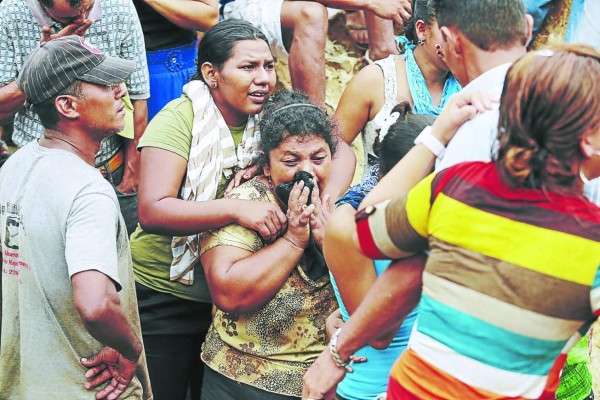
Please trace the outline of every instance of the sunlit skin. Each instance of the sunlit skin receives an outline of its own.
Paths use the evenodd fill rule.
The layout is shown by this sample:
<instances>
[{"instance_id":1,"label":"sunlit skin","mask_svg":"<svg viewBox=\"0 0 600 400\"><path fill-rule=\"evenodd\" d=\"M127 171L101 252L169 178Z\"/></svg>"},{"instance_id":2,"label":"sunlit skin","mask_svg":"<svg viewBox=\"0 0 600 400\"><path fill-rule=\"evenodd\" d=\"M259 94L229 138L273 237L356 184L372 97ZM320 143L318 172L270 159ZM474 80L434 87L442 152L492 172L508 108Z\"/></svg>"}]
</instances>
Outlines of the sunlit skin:
<instances>
[{"instance_id":1,"label":"sunlit skin","mask_svg":"<svg viewBox=\"0 0 600 400\"><path fill-rule=\"evenodd\" d=\"M274 59L266 42L262 40L244 40L238 42L232 49L231 57L218 69L206 62L202 69L205 80L211 89L211 93L216 104L228 125L233 126L242 126L247 120L249 115L253 115L261 112L265 103L275 87L276 81L276 75L274 69Z\"/></svg>"},{"instance_id":2,"label":"sunlit skin","mask_svg":"<svg viewBox=\"0 0 600 400\"><path fill-rule=\"evenodd\" d=\"M290 136L283 140L280 145L269 152L269 163L264 168L265 176L270 178L273 186L292 181L294 174L298 171L305 171L311 173L316 181L321 192L325 188L331 170L332 158L331 150L323 137L315 135Z\"/></svg>"},{"instance_id":3,"label":"sunlit skin","mask_svg":"<svg viewBox=\"0 0 600 400\"><path fill-rule=\"evenodd\" d=\"M75 8L71 7L68 0L54 0L54 4L52 8L44 7L42 6L49 17L55 21L66 25L71 23L78 19L85 20L88 16L94 4L94 0L82 0L79 6Z\"/></svg>"}]
</instances>

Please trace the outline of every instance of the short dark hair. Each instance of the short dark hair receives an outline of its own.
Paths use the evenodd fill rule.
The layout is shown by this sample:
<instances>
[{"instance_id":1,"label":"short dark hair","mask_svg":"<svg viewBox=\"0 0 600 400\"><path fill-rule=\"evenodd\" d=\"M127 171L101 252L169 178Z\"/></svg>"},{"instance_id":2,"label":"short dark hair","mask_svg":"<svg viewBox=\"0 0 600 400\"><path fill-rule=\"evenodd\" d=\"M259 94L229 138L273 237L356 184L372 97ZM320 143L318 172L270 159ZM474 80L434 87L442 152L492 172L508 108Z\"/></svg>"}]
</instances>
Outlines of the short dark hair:
<instances>
[{"instance_id":1,"label":"short dark hair","mask_svg":"<svg viewBox=\"0 0 600 400\"><path fill-rule=\"evenodd\" d=\"M198 70L192 80L199 80L204 81L200 67L206 62L208 62L220 69L225 62L230 58L233 48L239 41L248 40L262 40L268 45L268 40L264 34L258 29L248 22L238 19L228 19L217 24L206 31L199 43L197 64Z\"/></svg>"},{"instance_id":2,"label":"short dark hair","mask_svg":"<svg viewBox=\"0 0 600 400\"><path fill-rule=\"evenodd\" d=\"M526 11L522 0L431 0L433 4L439 26L455 27L473 43L482 50L493 51L500 49L508 49L516 45L526 45L527 37Z\"/></svg>"},{"instance_id":3,"label":"short dark hair","mask_svg":"<svg viewBox=\"0 0 600 400\"><path fill-rule=\"evenodd\" d=\"M287 136L304 136L313 135L321 137L325 140L333 156L336 150L337 138L333 132L335 127L326 112L312 103L306 94L295 91L281 91L272 95L265 106L263 116L260 122L261 142L260 140L261 161L264 165L267 161L270 151L278 146Z\"/></svg>"},{"instance_id":4,"label":"short dark hair","mask_svg":"<svg viewBox=\"0 0 600 400\"><path fill-rule=\"evenodd\" d=\"M435 120L434 116L426 114L413 114L410 104L404 101L395 106L390 113L398 112L400 114L396 122L391 125L386 136L380 144L377 139L374 145L374 151L379 159L379 171L381 176L387 174L414 146L414 140L425 127L432 125Z\"/></svg>"},{"instance_id":5,"label":"short dark hair","mask_svg":"<svg viewBox=\"0 0 600 400\"><path fill-rule=\"evenodd\" d=\"M46 8L53 9L54 7L54 0L38 0L40 4ZM73 8L78 8L81 4L81 0L68 0L69 5Z\"/></svg>"},{"instance_id":6,"label":"short dark hair","mask_svg":"<svg viewBox=\"0 0 600 400\"><path fill-rule=\"evenodd\" d=\"M43 126L47 129L55 129L59 119L59 115L55 105L55 101L58 96L71 95L81 99L85 98L82 91L82 81L76 79L74 82L62 91L54 96L38 104L33 105L34 110L38 115Z\"/></svg>"},{"instance_id":7,"label":"short dark hair","mask_svg":"<svg viewBox=\"0 0 600 400\"><path fill-rule=\"evenodd\" d=\"M413 0L411 5L412 9L412 14L410 19L406 22L404 36L415 45L418 40L416 29L416 21L421 20L429 27L433 24L436 19L435 12L430 0Z\"/></svg>"}]
</instances>

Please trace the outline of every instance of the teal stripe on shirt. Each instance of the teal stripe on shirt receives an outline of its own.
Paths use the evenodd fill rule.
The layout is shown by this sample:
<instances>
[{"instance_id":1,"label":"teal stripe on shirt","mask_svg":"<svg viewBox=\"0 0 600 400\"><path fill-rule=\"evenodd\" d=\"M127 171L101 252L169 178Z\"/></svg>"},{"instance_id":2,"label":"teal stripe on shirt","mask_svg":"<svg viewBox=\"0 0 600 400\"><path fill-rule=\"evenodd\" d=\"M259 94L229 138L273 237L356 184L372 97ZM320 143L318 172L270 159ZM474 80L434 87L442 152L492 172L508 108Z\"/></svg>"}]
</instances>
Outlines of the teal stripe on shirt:
<instances>
[{"instance_id":1,"label":"teal stripe on shirt","mask_svg":"<svg viewBox=\"0 0 600 400\"><path fill-rule=\"evenodd\" d=\"M437 301L423 294L419 306L419 314L418 331L441 343L457 353L497 368L517 373L542 376L546 375L555 362L556 358L565 345L567 341L549 341L537 339L513 333L473 317Z\"/></svg>"},{"instance_id":2,"label":"teal stripe on shirt","mask_svg":"<svg viewBox=\"0 0 600 400\"><path fill-rule=\"evenodd\" d=\"M595 277L593 283L591 287L592 289L596 288L600 286L600 266L599 268L596 272Z\"/></svg>"}]
</instances>

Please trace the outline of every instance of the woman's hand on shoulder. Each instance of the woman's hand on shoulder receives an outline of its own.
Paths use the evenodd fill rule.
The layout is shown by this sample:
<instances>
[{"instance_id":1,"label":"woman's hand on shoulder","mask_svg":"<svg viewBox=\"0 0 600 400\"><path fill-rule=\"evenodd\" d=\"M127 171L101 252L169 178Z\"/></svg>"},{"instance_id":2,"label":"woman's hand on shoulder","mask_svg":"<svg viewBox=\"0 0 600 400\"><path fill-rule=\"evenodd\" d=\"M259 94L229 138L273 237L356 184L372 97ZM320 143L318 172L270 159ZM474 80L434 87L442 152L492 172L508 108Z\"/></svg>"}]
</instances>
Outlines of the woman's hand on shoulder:
<instances>
[{"instance_id":1,"label":"woman's hand on shoulder","mask_svg":"<svg viewBox=\"0 0 600 400\"><path fill-rule=\"evenodd\" d=\"M232 190L240 185L244 182L249 180L258 175L262 175L262 169L258 166L260 165L257 164L241 169L236 172L233 178L227 187L224 193L226 196Z\"/></svg>"},{"instance_id":2,"label":"woman's hand on shoulder","mask_svg":"<svg viewBox=\"0 0 600 400\"><path fill-rule=\"evenodd\" d=\"M289 196L287 216L288 226L284 238L299 248L305 249L308 244L310 236L310 228L309 223L311 216L315 211L315 204L307 205L310 189L304 186L304 182L301 181L294 184Z\"/></svg>"},{"instance_id":3,"label":"woman's hand on shoulder","mask_svg":"<svg viewBox=\"0 0 600 400\"><path fill-rule=\"evenodd\" d=\"M323 247L323 243L325 232L325 226L331 214L332 208L330 200L330 195L326 194L321 199L317 183L315 185L311 195L311 203L315 206L315 210L310 216L309 221L312 234L316 244L321 250Z\"/></svg>"},{"instance_id":4,"label":"woman's hand on shoulder","mask_svg":"<svg viewBox=\"0 0 600 400\"><path fill-rule=\"evenodd\" d=\"M461 125L481 113L485 112L494 108L494 104L498 103L499 99L487 92L477 91L462 91L453 95L444 109L433 124L431 133L445 145L450 142Z\"/></svg>"},{"instance_id":5,"label":"woman's hand on shoulder","mask_svg":"<svg viewBox=\"0 0 600 400\"><path fill-rule=\"evenodd\" d=\"M244 206L237 207L234 211L236 215L236 222L240 225L258 232L266 242L271 243L285 232L287 225L287 219L285 215L277 205L268 202L244 200L238 200L244 202Z\"/></svg>"}]
</instances>

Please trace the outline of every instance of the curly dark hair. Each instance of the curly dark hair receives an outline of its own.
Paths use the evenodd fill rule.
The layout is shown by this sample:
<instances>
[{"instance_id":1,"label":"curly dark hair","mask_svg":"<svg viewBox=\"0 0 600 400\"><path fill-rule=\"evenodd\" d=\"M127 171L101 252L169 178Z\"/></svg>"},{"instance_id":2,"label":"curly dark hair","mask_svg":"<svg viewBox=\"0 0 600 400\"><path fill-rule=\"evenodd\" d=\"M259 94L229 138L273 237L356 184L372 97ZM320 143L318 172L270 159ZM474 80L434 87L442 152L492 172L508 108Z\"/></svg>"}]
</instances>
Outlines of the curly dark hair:
<instances>
[{"instance_id":1,"label":"curly dark hair","mask_svg":"<svg viewBox=\"0 0 600 400\"><path fill-rule=\"evenodd\" d=\"M312 103L306 94L294 91L281 91L272 95L265 106L263 116L260 121L260 128L261 134L260 149L262 154L261 163L265 164L271 150L279 146L282 141L289 136L307 136L312 135L322 137L328 145L333 157L337 147L338 138L334 132L335 126L326 112Z\"/></svg>"}]
</instances>

